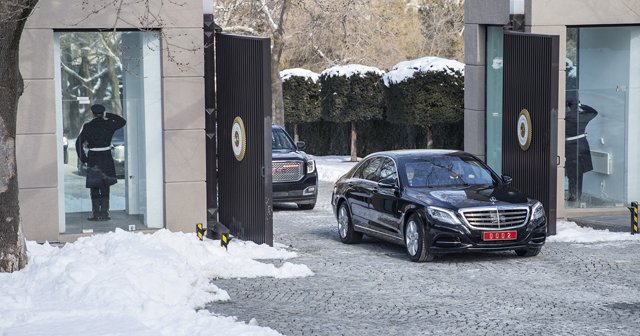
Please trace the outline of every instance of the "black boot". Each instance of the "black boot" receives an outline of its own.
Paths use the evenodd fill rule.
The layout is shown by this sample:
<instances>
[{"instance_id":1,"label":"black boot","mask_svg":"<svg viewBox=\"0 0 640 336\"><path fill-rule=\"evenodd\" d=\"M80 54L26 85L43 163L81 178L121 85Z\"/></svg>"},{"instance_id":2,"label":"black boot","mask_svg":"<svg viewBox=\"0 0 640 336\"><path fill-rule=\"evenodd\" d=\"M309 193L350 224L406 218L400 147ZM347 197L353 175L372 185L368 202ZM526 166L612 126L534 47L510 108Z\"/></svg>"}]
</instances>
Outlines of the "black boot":
<instances>
[{"instance_id":1,"label":"black boot","mask_svg":"<svg viewBox=\"0 0 640 336\"><path fill-rule=\"evenodd\" d=\"M102 202L102 204L100 216L101 216L101 220L106 221L110 220L111 219L109 216L108 209L109 211L109 199L103 199Z\"/></svg>"},{"instance_id":2,"label":"black boot","mask_svg":"<svg viewBox=\"0 0 640 336\"><path fill-rule=\"evenodd\" d=\"M93 216L87 219L90 221L100 221L101 219L101 214L99 200L97 199L93 199L92 197L92 212Z\"/></svg>"}]
</instances>

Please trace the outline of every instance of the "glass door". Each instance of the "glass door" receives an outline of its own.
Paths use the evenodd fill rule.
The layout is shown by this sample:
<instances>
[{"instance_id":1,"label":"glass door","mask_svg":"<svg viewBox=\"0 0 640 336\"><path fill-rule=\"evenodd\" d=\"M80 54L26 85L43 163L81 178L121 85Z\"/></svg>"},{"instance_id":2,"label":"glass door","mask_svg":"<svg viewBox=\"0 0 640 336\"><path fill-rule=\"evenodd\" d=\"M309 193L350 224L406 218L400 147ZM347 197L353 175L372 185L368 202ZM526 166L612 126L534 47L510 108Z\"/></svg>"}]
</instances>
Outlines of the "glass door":
<instances>
[{"instance_id":1,"label":"glass door","mask_svg":"<svg viewBox=\"0 0 640 336\"><path fill-rule=\"evenodd\" d=\"M64 182L61 193L64 200L61 204L61 233L86 233L111 231L116 228L137 230L163 227L163 207L161 80L160 50L159 35L155 32L81 32L55 32L56 87L57 95L58 134L62 137L64 145L59 180ZM102 155L113 164L114 172L106 172L117 179L117 184L101 189L107 191L106 197L102 194L97 206L91 190L87 186L88 166L79 160L78 153L89 155ZM126 119L126 125L116 130L106 142L107 147L99 147L90 141L76 141L82 131L109 137L111 133L95 126L97 121L90 107L96 104L104 105L108 119L115 115ZM101 213L106 215L95 216L96 208Z\"/></svg>"}]
</instances>

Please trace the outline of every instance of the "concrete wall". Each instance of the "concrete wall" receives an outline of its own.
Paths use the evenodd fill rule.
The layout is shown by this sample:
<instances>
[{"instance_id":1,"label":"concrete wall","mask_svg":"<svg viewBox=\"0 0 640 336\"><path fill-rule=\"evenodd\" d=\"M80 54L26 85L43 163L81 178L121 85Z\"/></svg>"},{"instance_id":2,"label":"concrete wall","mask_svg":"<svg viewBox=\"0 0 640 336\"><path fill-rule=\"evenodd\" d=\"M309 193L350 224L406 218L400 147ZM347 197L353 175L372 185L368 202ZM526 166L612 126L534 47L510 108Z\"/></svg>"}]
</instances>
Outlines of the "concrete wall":
<instances>
[{"instance_id":1,"label":"concrete wall","mask_svg":"<svg viewBox=\"0 0 640 336\"><path fill-rule=\"evenodd\" d=\"M102 9L108 2L97 0L91 0L84 4L82 0L40 0L32 15L27 21L20 45L20 69L25 82L25 92L20 99L17 124L17 159L20 193L21 215L27 239L39 241L65 241L59 234L60 204L61 200L57 168L62 160L62 134L57 134L57 124L55 101L54 40L54 29L132 29L144 25L149 28L162 29L163 136L164 140L165 227L171 230L193 231L196 223L204 223L206 219L205 191L204 106L202 3L197 1L176 2L156 0L150 0L150 12L155 21L144 23L140 19L146 11L141 3L123 7L119 19L116 15L116 8L109 5Z\"/></svg>"}]
</instances>

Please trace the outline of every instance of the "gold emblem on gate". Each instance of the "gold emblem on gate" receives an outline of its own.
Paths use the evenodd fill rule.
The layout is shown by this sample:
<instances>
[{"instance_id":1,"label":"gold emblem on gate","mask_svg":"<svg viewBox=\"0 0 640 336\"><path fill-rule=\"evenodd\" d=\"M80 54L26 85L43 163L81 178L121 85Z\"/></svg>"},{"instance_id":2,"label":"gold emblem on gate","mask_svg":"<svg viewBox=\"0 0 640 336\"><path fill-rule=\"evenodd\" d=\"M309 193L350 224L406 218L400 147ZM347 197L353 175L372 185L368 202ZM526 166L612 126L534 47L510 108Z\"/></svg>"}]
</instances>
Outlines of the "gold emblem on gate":
<instances>
[{"instance_id":1,"label":"gold emblem on gate","mask_svg":"<svg viewBox=\"0 0 640 336\"><path fill-rule=\"evenodd\" d=\"M237 116L234 120L232 126L231 135L232 139L232 149L235 157L237 161L242 161L244 158L246 150L246 144L247 142L245 126L241 117Z\"/></svg>"},{"instance_id":2,"label":"gold emblem on gate","mask_svg":"<svg viewBox=\"0 0 640 336\"><path fill-rule=\"evenodd\" d=\"M517 123L517 134L518 142L520 146L523 151L527 151L531 145L532 137L532 122L530 114L527 109L522 109L519 115Z\"/></svg>"}]
</instances>

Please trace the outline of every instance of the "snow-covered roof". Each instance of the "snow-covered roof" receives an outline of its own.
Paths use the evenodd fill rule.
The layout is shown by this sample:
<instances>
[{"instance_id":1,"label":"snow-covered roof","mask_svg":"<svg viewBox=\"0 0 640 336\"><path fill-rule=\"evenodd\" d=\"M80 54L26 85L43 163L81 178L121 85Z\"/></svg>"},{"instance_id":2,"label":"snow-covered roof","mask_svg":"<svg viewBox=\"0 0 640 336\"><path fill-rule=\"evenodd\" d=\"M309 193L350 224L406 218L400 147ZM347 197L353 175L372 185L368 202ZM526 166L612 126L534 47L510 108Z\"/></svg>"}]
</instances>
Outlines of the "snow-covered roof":
<instances>
[{"instance_id":1,"label":"snow-covered roof","mask_svg":"<svg viewBox=\"0 0 640 336\"><path fill-rule=\"evenodd\" d=\"M385 72L375 67L368 66L356 64L351 64L349 65L340 65L329 68L323 71L322 74L327 77L340 76L344 76L348 78L354 75L358 75L364 77L368 73L372 73L381 75Z\"/></svg>"},{"instance_id":2,"label":"snow-covered roof","mask_svg":"<svg viewBox=\"0 0 640 336\"><path fill-rule=\"evenodd\" d=\"M418 59L400 62L393 67L393 70L384 75L383 78L386 86L402 82L414 76L416 72L442 71L443 70L451 73L454 71L459 71L464 75L464 64L454 60L451 60L438 57L424 57Z\"/></svg>"},{"instance_id":3,"label":"snow-covered roof","mask_svg":"<svg viewBox=\"0 0 640 336\"><path fill-rule=\"evenodd\" d=\"M301 68L293 68L289 69L286 69L280 72L280 76L282 81L285 81L290 78L295 76L296 77L301 77L309 79L313 81L313 82L317 82L319 78L319 74L309 70Z\"/></svg>"}]
</instances>

